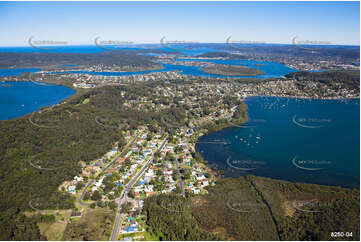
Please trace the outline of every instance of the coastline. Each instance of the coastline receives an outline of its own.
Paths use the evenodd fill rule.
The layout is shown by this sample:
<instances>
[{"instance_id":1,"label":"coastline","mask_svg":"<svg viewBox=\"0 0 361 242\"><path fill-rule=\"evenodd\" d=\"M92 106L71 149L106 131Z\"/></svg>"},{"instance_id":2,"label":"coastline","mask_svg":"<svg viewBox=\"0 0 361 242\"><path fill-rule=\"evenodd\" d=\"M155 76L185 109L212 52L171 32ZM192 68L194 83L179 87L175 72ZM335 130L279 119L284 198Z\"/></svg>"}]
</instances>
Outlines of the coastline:
<instances>
[{"instance_id":1,"label":"coastline","mask_svg":"<svg viewBox=\"0 0 361 242\"><path fill-rule=\"evenodd\" d=\"M194 149L197 156L202 158L201 162L206 165L209 170L214 176L217 180L222 178L222 174L221 174L223 170L213 170L209 165L209 161L204 158L196 149L196 146L199 141L200 138L206 135L208 135L212 133L217 132L224 129L229 128L235 125L241 125L245 124L249 120L248 115L248 108L247 104L244 103L244 99L242 99L242 104L241 102L240 106L243 106L244 109L242 113L244 117L239 119L235 124L230 124L229 122L225 123L217 124L211 127L211 129L207 128L207 126L200 128L203 129L207 129L206 133L202 133L197 137L195 142L194 145Z\"/></svg>"},{"instance_id":2,"label":"coastline","mask_svg":"<svg viewBox=\"0 0 361 242\"><path fill-rule=\"evenodd\" d=\"M202 156L202 154L197 151L196 147L201 137L229 128L230 128L235 125L233 125L228 123L222 123L224 124L215 125L215 127L210 130L207 130L207 132L203 133L197 137L194 147L195 149L195 153L201 157L202 161L201 162L205 164L212 173L213 174L215 174L216 180L225 178L229 178L223 176L224 171L221 169L216 168L216 170L215 170L210 166L210 162ZM313 98L301 97L297 97L269 96L262 96L257 95L253 96L249 96L243 99L242 100L245 105L246 105L248 111L248 105L243 101L247 98L250 97L266 97L285 98L289 98L311 100L320 100L324 101L331 100L360 100L360 98L358 97L342 98ZM266 177L267 178L296 183L302 183L316 185L335 187L340 187L350 189L355 189L360 190L360 186L358 187L350 187L339 185L330 185L311 182L299 181L293 181L285 179L280 178ZM242 125L248 122L248 112L247 113L247 118L245 121L237 123L236 125ZM249 174L245 174L247 175L241 175L238 177L246 177L249 175L260 177L264 176Z\"/></svg>"},{"instance_id":3,"label":"coastline","mask_svg":"<svg viewBox=\"0 0 361 242\"><path fill-rule=\"evenodd\" d=\"M61 86L70 88L76 91L80 90L79 89L75 89L72 84L74 83L72 83L70 84L62 82L50 82L46 80L39 81L25 80L27 79L21 80L17 80L19 79L13 80L2 80L0 77L0 83L13 82L31 82L37 85L42 85L38 83L44 83L48 84ZM21 75L17 76L20 77L21 77Z\"/></svg>"}]
</instances>

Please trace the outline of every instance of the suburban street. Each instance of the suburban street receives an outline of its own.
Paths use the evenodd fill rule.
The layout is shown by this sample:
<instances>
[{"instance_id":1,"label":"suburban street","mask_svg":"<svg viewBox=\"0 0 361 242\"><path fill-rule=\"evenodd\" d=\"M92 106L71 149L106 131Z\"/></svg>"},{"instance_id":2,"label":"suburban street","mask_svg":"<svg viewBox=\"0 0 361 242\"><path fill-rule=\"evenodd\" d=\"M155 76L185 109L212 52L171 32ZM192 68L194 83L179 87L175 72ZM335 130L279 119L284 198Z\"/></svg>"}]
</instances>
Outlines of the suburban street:
<instances>
[{"instance_id":1,"label":"suburban street","mask_svg":"<svg viewBox=\"0 0 361 242\"><path fill-rule=\"evenodd\" d=\"M181 176L180 172L178 159L176 159L176 163L178 176L179 184L181 191L183 197L185 197L185 194L183 185Z\"/></svg>"},{"instance_id":2,"label":"suburban street","mask_svg":"<svg viewBox=\"0 0 361 242\"><path fill-rule=\"evenodd\" d=\"M143 174L148 167L153 161L154 160L154 156L156 152L154 152L151 157L137 174L130 180L121 194L120 198L118 201L118 206L115 220L114 225L111 236L110 241L115 241L117 237L118 233L121 215L121 204L127 201L127 197L130 190L136 182ZM166 138L162 144L158 149L157 152L160 152L163 148L166 143L167 143L168 139Z\"/></svg>"},{"instance_id":3,"label":"suburban street","mask_svg":"<svg viewBox=\"0 0 361 242\"><path fill-rule=\"evenodd\" d=\"M113 161L109 163L106 167L102 169L101 173L105 172L106 171L125 154L129 147L131 147L136 141L140 134L139 132L134 139L124 147L124 150L116 157L115 157ZM89 181L83 190L81 195L78 199L79 204L85 206L85 205L89 205L92 203L86 203L82 201L84 196L88 189L88 188L97 180L93 179Z\"/></svg>"}]
</instances>

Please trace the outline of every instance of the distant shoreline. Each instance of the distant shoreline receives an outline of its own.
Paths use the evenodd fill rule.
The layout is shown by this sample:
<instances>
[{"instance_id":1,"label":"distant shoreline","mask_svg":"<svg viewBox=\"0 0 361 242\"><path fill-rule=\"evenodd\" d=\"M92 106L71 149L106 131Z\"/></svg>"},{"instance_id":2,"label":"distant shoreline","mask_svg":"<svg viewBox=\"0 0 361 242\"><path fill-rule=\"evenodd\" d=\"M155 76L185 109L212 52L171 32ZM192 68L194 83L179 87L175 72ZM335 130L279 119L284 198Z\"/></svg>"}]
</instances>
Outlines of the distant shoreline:
<instances>
[{"instance_id":1,"label":"distant shoreline","mask_svg":"<svg viewBox=\"0 0 361 242\"><path fill-rule=\"evenodd\" d=\"M55 106L60 105L65 102L66 102L72 98L80 92L70 86L67 86L63 84L58 84L47 82L43 82L43 81L40 83L45 83L53 85L60 86L72 89L75 93L70 96L63 99L59 102L53 105L49 105L43 106L40 108L40 110L35 110L29 113L19 116L8 119L0 119L0 123L3 121L13 120L18 118L22 118L32 114L36 112L38 112L42 109L46 108L50 108ZM31 81L22 81L18 80L10 81L6 81L0 80L0 83L15 82L30 82L35 84L35 85L37 84ZM14 85L8 84L0 84L0 87L9 87Z\"/></svg>"}]
</instances>

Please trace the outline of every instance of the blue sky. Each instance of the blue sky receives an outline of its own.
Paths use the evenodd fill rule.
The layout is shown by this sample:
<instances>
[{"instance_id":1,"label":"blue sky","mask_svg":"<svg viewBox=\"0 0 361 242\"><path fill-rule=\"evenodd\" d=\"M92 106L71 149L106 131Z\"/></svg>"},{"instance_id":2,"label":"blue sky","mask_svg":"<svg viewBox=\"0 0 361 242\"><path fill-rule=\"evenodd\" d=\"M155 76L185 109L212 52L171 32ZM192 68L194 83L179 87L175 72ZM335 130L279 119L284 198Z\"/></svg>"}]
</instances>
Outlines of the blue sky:
<instances>
[{"instance_id":1,"label":"blue sky","mask_svg":"<svg viewBox=\"0 0 361 242\"><path fill-rule=\"evenodd\" d=\"M102 40L145 42L158 43L164 35L168 40L208 42L220 42L224 43L227 37L232 36L232 40L239 41L262 41L274 43L290 43L293 37L298 36L298 40L327 41L333 44L360 44L360 2L50 2L0 2L0 46L27 46L27 40L32 36L37 40L65 41L71 44L92 44L97 35Z\"/></svg>"}]
</instances>

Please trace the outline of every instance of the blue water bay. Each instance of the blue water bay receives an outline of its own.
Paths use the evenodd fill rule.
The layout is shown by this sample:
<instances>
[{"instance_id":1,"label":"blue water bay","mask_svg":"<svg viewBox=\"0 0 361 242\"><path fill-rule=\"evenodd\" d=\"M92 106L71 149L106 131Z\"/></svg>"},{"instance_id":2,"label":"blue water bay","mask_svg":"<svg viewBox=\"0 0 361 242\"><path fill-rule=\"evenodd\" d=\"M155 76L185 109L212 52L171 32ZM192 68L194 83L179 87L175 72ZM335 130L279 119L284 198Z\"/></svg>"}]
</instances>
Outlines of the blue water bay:
<instances>
[{"instance_id":1,"label":"blue water bay","mask_svg":"<svg viewBox=\"0 0 361 242\"><path fill-rule=\"evenodd\" d=\"M0 77L11 76L17 76L21 75L26 72L32 72L32 73L40 71L42 69L36 68L16 68L12 69L0 69Z\"/></svg>"},{"instance_id":2,"label":"blue water bay","mask_svg":"<svg viewBox=\"0 0 361 242\"><path fill-rule=\"evenodd\" d=\"M42 107L51 106L59 103L63 100L75 94L75 90L64 86L55 85L37 82L38 83L28 82L0 82L0 120L6 120L15 118L20 117L33 112L41 109Z\"/></svg>"},{"instance_id":3,"label":"blue water bay","mask_svg":"<svg viewBox=\"0 0 361 242\"><path fill-rule=\"evenodd\" d=\"M249 121L241 126L233 126L201 137L196 146L197 150L210 164L224 170L227 177L236 177L250 174L292 181L359 188L360 171L360 101L356 99L348 100L319 100L271 97L249 97L244 101L248 106Z\"/></svg>"}]
</instances>

